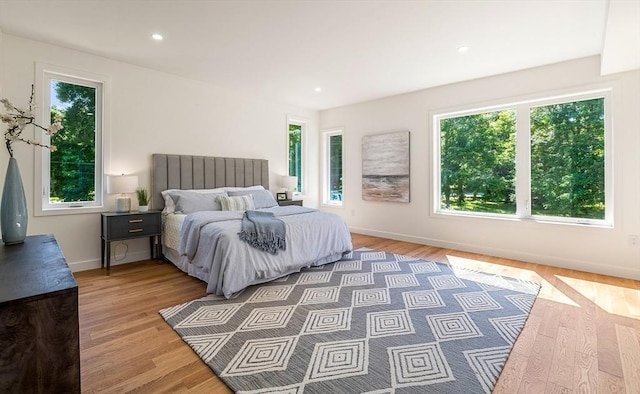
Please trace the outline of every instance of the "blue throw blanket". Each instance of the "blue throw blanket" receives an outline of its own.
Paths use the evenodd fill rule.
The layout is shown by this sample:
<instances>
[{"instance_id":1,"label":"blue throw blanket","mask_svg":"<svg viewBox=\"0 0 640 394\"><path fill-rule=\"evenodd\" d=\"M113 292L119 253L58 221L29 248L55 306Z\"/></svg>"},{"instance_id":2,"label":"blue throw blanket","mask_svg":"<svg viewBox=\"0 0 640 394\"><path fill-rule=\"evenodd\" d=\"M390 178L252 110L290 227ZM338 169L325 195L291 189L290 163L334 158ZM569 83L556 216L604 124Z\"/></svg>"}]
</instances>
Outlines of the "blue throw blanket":
<instances>
[{"instance_id":1,"label":"blue throw blanket","mask_svg":"<svg viewBox=\"0 0 640 394\"><path fill-rule=\"evenodd\" d=\"M251 210L247 210L242 219L242 226L239 235L240 240L244 241L256 248L272 254L277 255L279 250L286 250L286 229L283 221L274 217L273 212L267 212Z\"/></svg>"}]
</instances>

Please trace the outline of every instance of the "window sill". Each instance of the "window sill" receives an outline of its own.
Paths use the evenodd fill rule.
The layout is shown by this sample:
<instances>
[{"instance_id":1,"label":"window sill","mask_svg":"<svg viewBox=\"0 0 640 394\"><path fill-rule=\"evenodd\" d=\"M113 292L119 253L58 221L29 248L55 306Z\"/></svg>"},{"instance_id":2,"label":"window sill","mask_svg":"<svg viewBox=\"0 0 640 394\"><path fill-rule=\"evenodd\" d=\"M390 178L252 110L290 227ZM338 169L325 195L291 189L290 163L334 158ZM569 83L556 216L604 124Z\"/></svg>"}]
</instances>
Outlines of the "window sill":
<instances>
[{"instance_id":1,"label":"window sill","mask_svg":"<svg viewBox=\"0 0 640 394\"><path fill-rule=\"evenodd\" d=\"M578 220L562 219L563 218L556 219L539 216L527 217L517 217L514 215L488 214L475 214L466 212L446 211L447 212L439 211L431 213L434 218L455 218L466 219L497 220L513 222L532 223L543 225L551 225L570 226L580 228L587 228L610 229L614 228L613 224L603 221L592 220L588 222L579 222Z\"/></svg>"},{"instance_id":2,"label":"window sill","mask_svg":"<svg viewBox=\"0 0 640 394\"><path fill-rule=\"evenodd\" d=\"M34 215L35 217L56 216L68 215L79 214L83 214L100 213L106 211L105 207L101 206L92 206L88 207L70 207L50 209L37 209Z\"/></svg>"}]
</instances>

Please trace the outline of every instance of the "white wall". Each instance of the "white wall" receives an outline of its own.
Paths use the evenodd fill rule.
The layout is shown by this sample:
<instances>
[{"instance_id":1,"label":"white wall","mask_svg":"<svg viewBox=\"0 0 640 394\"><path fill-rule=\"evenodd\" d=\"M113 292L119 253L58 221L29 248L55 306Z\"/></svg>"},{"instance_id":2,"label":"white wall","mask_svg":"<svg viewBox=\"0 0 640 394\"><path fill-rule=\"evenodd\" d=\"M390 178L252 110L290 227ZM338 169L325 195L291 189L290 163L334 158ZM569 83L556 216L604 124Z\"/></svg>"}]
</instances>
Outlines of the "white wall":
<instances>
[{"instance_id":1,"label":"white wall","mask_svg":"<svg viewBox=\"0 0 640 394\"><path fill-rule=\"evenodd\" d=\"M640 247L629 246L628 235L640 233L640 70L600 77L599 58L594 57L430 89L355 105L322 111L320 115L320 130L342 127L345 153L344 208L322 208L342 216L354 232L380 236L587 271L640 279ZM579 92L595 85L613 86L614 160L614 228L602 228L511 220L435 216L431 214L432 198L431 176L432 144L431 115L437 111L469 106L504 103L562 92ZM407 204L363 201L361 197L361 138L366 135L401 130L411 130L411 202Z\"/></svg>"},{"instance_id":2,"label":"white wall","mask_svg":"<svg viewBox=\"0 0 640 394\"><path fill-rule=\"evenodd\" d=\"M3 94L3 77L2 79L3 73L3 52L2 47L3 49L3 40L4 34L2 30L0 28L0 97L5 97L1 94Z\"/></svg>"},{"instance_id":3,"label":"white wall","mask_svg":"<svg viewBox=\"0 0 640 394\"><path fill-rule=\"evenodd\" d=\"M139 176L141 187L150 187L151 154L164 153L253 158L262 158L270 160L270 183L272 190L279 191L279 176L286 172L287 144L287 116L308 120L309 141L318 140L318 112L290 107L243 96L211 85L68 49L4 34L0 48L2 97L9 98L15 105L27 105L32 84L35 80L35 65L36 61L108 76L111 82L110 114L107 144L108 155L105 173L133 173ZM43 217L34 217L34 154L38 148L16 143L16 155L22 176L30 212L28 235L48 233L55 235L73 270L99 267L100 255L100 216L96 214L83 214ZM148 241L141 239L128 241L128 254L123 257L126 247L116 244L112 256L125 262L148 258ZM317 206L318 147L313 144L307 152L311 160L307 170L311 187L304 205ZM0 168L6 168L9 156L3 147L0 151ZM113 198L107 198L107 210L113 210ZM5 171L0 169L0 180L3 185ZM133 196L132 205L137 209L137 202Z\"/></svg>"}]
</instances>

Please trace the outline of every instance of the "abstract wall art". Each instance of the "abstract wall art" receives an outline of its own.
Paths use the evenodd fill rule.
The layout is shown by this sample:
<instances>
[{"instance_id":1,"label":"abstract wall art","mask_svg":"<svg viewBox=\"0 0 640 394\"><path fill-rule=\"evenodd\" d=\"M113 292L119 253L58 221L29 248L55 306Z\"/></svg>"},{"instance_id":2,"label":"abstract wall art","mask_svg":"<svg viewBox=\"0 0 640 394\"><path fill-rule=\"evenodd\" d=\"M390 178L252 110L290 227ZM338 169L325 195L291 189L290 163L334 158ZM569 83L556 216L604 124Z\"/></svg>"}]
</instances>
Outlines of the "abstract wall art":
<instances>
[{"instance_id":1,"label":"abstract wall art","mask_svg":"<svg viewBox=\"0 0 640 394\"><path fill-rule=\"evenodd\" d=\"M410 131L405 131L365 136L362 140L362 196L364 200L398 202L410 202Z\"/></svg>"}]
</instances>

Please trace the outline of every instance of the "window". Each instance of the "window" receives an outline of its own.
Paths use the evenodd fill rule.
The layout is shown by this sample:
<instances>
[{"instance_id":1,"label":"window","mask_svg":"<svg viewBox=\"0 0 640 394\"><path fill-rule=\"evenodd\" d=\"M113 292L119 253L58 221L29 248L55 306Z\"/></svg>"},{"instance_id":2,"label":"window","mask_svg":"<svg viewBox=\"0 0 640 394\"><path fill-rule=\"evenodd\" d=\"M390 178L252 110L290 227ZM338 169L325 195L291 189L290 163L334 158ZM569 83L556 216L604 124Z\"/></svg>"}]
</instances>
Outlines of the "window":
<instances>
[{"instance_id":1,"label":"window","mask_svg":"<svg viewBox=\"0 0 640 394\"><path fill-rule=\"evenodd\" d=\"M103 167L102 158L103 80L90 79L79 76L73 76L69 73L50 66L38 65L39 86L42 90L43 104L43 118L48 115L52 118L55 113L61 113L63 129L49 140L49 136L43 134L41 137L44 142L56 146L55 150L42 149L40 160L36 168L40 170L40 175L36 175L36 189L42 191L41 207L36 207L36 211L41 214L64 213L65 210L76 211L80 208L102 208L102 181Z\"/></svg>"},{"instance_id":2,"label":"window","mask_svg":"<svg viewBox=\"0 0 640 394\"><path fill-rule=\"evenodd\" d=\"M533 107L530 110L531 146L531 211L533 215L567 217L605 220L605 144L604 97L589 100Z\"/></svg>"},{"instance_id":3,"label":"window","mask_svg":"<svg viewBox=\"0 0 640 394\"><path fill-rule=\"evenodd\" d=\"M324 166L325 176L323 196L323 201L325 204L338 205L342 205L343 195L343 147L342 130L335 130L333 131L328 131L324 133Z\"/></svg>"},{"instance_id":4,"label":"window","mask_svg":"<svg viewBox=\"0 0 640 394\"><path fill-rule=\"evenodd\" d=\"M298 183L295 192L299 193L303 193L304 179L303 173L304 167L303 163L304 157L304 144L306 123L302 121L298 121L289 119L288 122L288 175L297 177L297 181Z\"/></svg>"},{"instance_id":5,"label":"window","mask_svg":"<svg viewBox=\"0 0 640 394\"><path fill-rule=\"evenodd\" d=\"M441 158L441 183L442 197L441 208L453 210L510 214L516 214L515 195L515 110L502 110L441 119L440 124Z\"/></svg>"},{"instance_id":6,"label":"window","mask_svg":"<svg viewBox=\"0 0 640 394\"><path fill-rule=\"evenodd\" d=\"M608 113L608 91L601 91L581 95L519 103L485 110L468 111L434 116L436 143L438 194L436 212L482 216L511 215L515 217L579 223L611 224L611 191L610 156L607 152L611 130Z\"/></svg>"}]
</instances>

